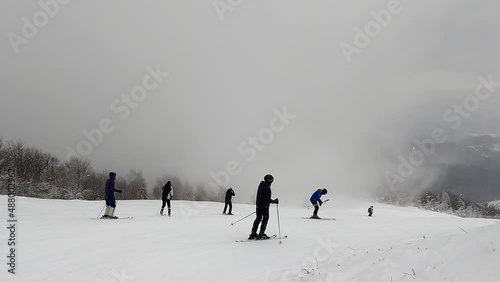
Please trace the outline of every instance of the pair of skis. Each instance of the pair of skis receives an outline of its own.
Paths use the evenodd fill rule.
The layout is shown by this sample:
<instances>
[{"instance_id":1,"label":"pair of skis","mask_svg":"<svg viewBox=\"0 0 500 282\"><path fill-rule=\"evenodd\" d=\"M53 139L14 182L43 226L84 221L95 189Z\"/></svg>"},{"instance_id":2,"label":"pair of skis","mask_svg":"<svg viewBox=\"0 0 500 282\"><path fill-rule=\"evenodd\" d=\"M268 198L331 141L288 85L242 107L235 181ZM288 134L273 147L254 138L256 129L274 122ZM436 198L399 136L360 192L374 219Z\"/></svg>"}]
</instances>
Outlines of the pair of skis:
<instances>
[{"instance_id":1,"label":"pair of skis","mask_svg":"<svg viewBox=\"0 0 500 282\"><path fill-rule=\"evenodd\" d=\"M335 218L322 218L306 217L301 217L304 219L310 219L325 220L335 220ZM325 199L327 200L323 201L322 205L328 202L331 199ZM308 206L307 209L313 208L315 206Z\"/></svg>"},{"instance_id":2,"label":"pair of skis","mask_svg":"<svg viewBox=\"0 0 500 282\"><path fill-rule=\"evenodd\" d=\"M99 218L90 218L93 220L103 219L104 220L110 220L110 221L114 220L129 219L133 219L133 217L126 217L110 218L101 217Z\"/></svg>"},{"instance_id":3,"label":"pair of skis","mask_svg":"<svg viewBox=\"0 0 500 282\"><path fill-rule=\"evenodd\" d=\"M334 218L328 218L320 217L322 218L307 217L302 217L302 219L309 219L324 220L337 220Z\"/></svg>"},{"instance_id":4,"label":"pair of skis","mask_svg":"<svg viewBox=\"0 0 500 282\"><path fill-rule=\"evenodd\" d=\"M258 241L262 241L276 239L285 239L289 236L285 235L280 238L277 234L273 234L271 237L270 235L268 239L248 239L240 240L236 240L236 242L247 242Z\"/></svg>"}]
</instances>

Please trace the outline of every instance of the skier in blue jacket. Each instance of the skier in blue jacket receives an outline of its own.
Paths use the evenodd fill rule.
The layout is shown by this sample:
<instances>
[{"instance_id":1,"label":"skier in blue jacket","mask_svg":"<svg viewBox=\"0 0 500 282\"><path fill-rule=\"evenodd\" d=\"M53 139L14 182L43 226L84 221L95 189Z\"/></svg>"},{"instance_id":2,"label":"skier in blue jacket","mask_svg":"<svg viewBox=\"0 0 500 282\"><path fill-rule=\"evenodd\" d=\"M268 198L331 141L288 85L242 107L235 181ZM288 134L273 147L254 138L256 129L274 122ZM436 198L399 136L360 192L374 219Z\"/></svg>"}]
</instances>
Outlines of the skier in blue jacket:
<instances>
[{"instance_id":1,"label":"skier in blue jacket","mask_svg":"<svg viewBox=\"0 0 500 282\"><path fill-rule=\"evenodd\" d=\"M106 208L105 213L102 218L109 218L114 219L118 218L114 215L114 211L116 207L116 202L114 194L114 192L122 193L122 190L115 189L115 185L116 173L114 172L110 172L109 174L109 178L106 182L105 186L106 202Z\"/></svg>"},{"instance_id":2,"label":"skier in blue jacket","mask_svg":"<svg viewBox=\"0 0 500 282\"><path fill-rule=\"evenodd\" d=\"M320 207L322 205L323 201L321 200L321 196L327 194L327 189L326 189L322 188L324 189L319 189L314 192L310 198L310 201L314 207L314 211L312 216L310 217L316 219L320 219L317 214L319 210L319 205Z\"/></svg>"}]
</instances>

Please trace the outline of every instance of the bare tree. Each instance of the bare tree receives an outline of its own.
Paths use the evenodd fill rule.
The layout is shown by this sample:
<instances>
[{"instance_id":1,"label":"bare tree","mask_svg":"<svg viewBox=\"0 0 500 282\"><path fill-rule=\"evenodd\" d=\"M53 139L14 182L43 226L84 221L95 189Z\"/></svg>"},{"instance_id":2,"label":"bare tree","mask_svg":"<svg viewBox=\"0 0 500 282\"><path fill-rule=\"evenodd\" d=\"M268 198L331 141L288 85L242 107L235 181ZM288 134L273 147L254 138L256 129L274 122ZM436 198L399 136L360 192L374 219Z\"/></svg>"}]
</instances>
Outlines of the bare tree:
<instances>
[{"instance_id":1,"label":"bare tree","mask_svg":"<svg viewBox=\"0 0 500 282\"><path fill-rule=\"evenodd\" d=\"M137 170L133 169L131 170L130 170L127 176L127 180L128 184L127 189L127 195L129 199L148 199L148 197L146 189L146 183L145 179L141 170Z\"/></svg>"},{"instance_id":2,"label":"bare tree","mask_svg":"<svg viewBox=\"0 0 500 282\"><path fill-rule=\"evenodd\" d=\"M24 151L25 169L25 178L29 179L30 182L38 182L47 180L47 172L50 158L51 158L50 154L43 152L41 149L33 147L26 147Z\"/></svg>"},{"instance_id":3,"label":"bare tree","mask_svg":"<svg viewBox=\"0 0 500 282\"><path fill-rule=\"evenodd\" d=\"M4 138L0 137L0 170L3 170L7 168L8 164L8 152L6 147L3 141L3 139Z\"/></svg>"},{"instance_id":4,"label":"bare tree","mask_svg":"<svg viewBox=\"0 0 500 282\"><path fill-rule=\"evenodd\" d=\"M161 190L163 186L165 181L161 178L165 178L163 177L159 178L158 177L153 188L150 194L150 198L153 199L161 199L162 194L162 190Z\"/></svg>"},{"instance_id":5,"label":"bare tree","mask_svg":"<svg viewBox=\"0 0 500 282\"><path fill-rule=\"evenodd\" d=\"M0 136L0 169L11 167L15 168L18 179L18 195L40 197L44 198L73 199L77 198L91 200L104 199L104 186L108 176L108 172L93 172L91 161L74 156L69 160L63 163L57 158L39 148L27 146L21 141L14 142L10 141L6 144ZM175 175L165 175L157 179L150 196L157 199L161 198L162 187L170 180L174 191L174 199L205 201L222 201L224 194L223 189L209 189L201 182L196 185L192 185L187 181ZM125 178L118 176L115 184L117 189L124 190L118 199L146 199L150 198L142 171L137 169L131 169ZM1 194L6 192L0 189Z\"/></svg>"},{"instance_id":6,"label":"bare tree","mask_svg":"<svg viewBox=\"0 0 500 282\"><path fill-rule=\"evenodd\" d=\"M200 201L208 201L223 202L225 198L225 192L224 188L218 187L216 187L212 188L207 186L206 183L200 182L198 184L194 190L194 195L195 195L193 200Z\"/></svg>"},{"instance_id":7,"label":"bare tree","mask_svg":"<svg viewBox=\"0 0 500 282\"><path fill-rule=\"evenodd\" d=\"M82 198L88 200L105 200L105 184L108 177L108 171L102 171L100 172L92 172L85 177L83 187Z\"/></svg>"},{"instance_id":8,"label":"bare tree","mask_svg":"<svg viewBox=\"0 0 500 282\"><path fill-rule=\"evenodd\" d=\"M131 197L133 197L131 192L129 188L128 190L128 184L127 180L122 177L117 177L117 179L115 181L115 188L122 191L121 195L120 193L117 199L124 199L122 200L134 199Z\"/></svg>"},{"instance_id":9,"label":"bare tree","mask_svg":"<svg viewBox=\"0 0 500 282\"><path fill-rule=\"evenodd\" d=\"M69 188L70 193L72 194L71 197L75 198L79 196L77 194L82 192L84 188L84 184L86 180L86 177L89 177L92 171L92 166L90 161L79 157L72 156L65 164L67 183L70 187Z\"/></svg>"},{"instance_id":10,"label":"bare tree","mask_svg":"<svg viewBox=\"0 0 500 282\"><path fill-rule=\"evenodd\" d=\"M60 161L57 157L52 156L48 156L50 157L46 160L47 164L47 178L46 180L54 186L56 186L60 177L62 177L62 175L58 175L58 170L61 166Z\"/></svg>"},{"instance_id":11,"label":"bare tree","mask_svg":"<svg viewBox=\"0 0 500 282\"><path fill-rule=\"evenodd\" d=\"M20 178L24 178L25 176L25 151L25 146L23 142L19 140L19 141L15 142L15 143L11 141L9 142L7 150L8 150L8 155L9 165L12 165L16 171L16 175Z\"/></svg>"},{"instance_id":12,"label":"bare tree","mask_svg":"<svg viewBox=\"0 0 500 282\"><path fill-rule=\"evenodd\" d=\"M174 199L187 200L191 200L193 197L192 190L188 183L184 181L181 180L180 177L176 176L172 176L169 180L171 181L171 184L174 189Z\"/></svg>"},{"instance_id":13,"label":"bare tree","mask_svg":"<svg viewBox=\"0 0 500 282\"><path fill-rule=\"evenodd\" d=\"M156 180L156 182L151 192L152 198L159 199L161 198L162 188L167 181L171 181L172 185L174 189L174 199L196 201L223 201L225 194L225 190L219 187L217 188L211 188L207 187L203 182L200 182L195 186L186 181L182 181L179 176L164 175Z\"/></svg>"}]
</instances>

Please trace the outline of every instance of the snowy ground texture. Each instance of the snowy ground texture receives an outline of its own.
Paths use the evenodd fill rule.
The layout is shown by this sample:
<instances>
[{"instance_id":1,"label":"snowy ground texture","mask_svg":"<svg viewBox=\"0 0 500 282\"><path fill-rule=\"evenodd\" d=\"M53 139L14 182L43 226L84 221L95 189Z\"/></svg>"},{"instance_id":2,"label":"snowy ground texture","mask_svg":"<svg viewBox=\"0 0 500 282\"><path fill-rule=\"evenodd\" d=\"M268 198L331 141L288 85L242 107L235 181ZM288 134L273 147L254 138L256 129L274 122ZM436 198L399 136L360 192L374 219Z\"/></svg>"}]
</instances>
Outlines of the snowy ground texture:
<instances>
[{"instance_id":1,"label":"snowy ground texture","mask_svg":"<svg viewBox=\"0 0 500 282\"><path fill-rule=\"evenodd\" d=\"M334 198L320 209L320 216L337 218L321 221L300 218L310 215L310 210L280 206L281 234L288 235L288 239L251 242L238 243L234 241L247 238L254 216L250 217L230 227L231 223L254 211L254 206L234 204L233 216L221 215L223 205L219 203L200 203L173 201L172 217L159 216L160 201L119 201L116 213L119 217L133 216L133 219L110 220L95 220L104 202L45 200L18 197L17 262L15 276L7 272L8 267L4 262L0 276L0 281L104 281L109 282L142 281L308 281L316 282L351 281L426 281L500 281L500 225L498 220L468 219L411 208L375 204L375 218L367 217L365 211L372 203L341 198ZM276 205L271 205L268 235L278 233ZM0 231L0 255L6 259L8 249L6 227ZM2 203L5 210L0 217L7 227L7 207ZM0 196L0 202L7 203L7 196Z\"/></svg>"}]
</instances>

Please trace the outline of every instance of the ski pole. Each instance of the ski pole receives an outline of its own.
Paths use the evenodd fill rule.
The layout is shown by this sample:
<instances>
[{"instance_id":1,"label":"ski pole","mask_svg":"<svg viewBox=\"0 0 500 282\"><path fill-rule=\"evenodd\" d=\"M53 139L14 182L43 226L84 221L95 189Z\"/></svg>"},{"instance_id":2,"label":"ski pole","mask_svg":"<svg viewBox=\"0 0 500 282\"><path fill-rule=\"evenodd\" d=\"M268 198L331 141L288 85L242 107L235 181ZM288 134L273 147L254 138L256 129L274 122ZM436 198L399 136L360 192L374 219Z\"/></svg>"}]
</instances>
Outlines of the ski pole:
<instances>
[{"instance_id":1,"label":"ski pole","mask_svg":"<svg viewBox=\"0 0 500 282\"><path fill-rule=\"evenodd\" d=\"M115 205L117 205L118 201L118 196L115 196ZM121 195L121 191L119 194ZM114 195L114 192L113 193Z\"/></svg>"},{"instance_id":2,"label":"ski pole","mask_svg":"<svg viewBox=\"0 0 500 282\"><path fill-rule=\"evenodd\" d=\"M106 206L106 202L105 204L98 215L97 218L97 220Z\"/></svg>"},{"instance_id":3,"label":"ski pole","mask_svg":"<svg viewBox=\"0 0 500 282\"><path fill-rule=\"evenodd\" d=\"M250 216L256 213L256 211L244 217L233 223L231 223L231 227L232 226L237 223Z\"/></svg>"},{"instance_id":4,"label":"ski pole","mask_svg":"<svg viewBox=\"0 0 500 282\"><path fill-rule=\"evenodd\" d=\"M281 245L282 241L281 236L280 221L279 210L278 206L279 206L278 204L276 205L277 209L277 215L278 221L279 237L280 241L279 242Z\"/></svg>"},{"instance_id":5,"label":"ski pole","mask_svg":"<svg viewBox=\"0 0 500 282\"><path fill-rule=\"evenodd\" d=\"M330 200L328 199L327 199L322 203L324 204ZM309 209L315 206L307 206L307 209Z\"/></svg>"}]
</instances>

